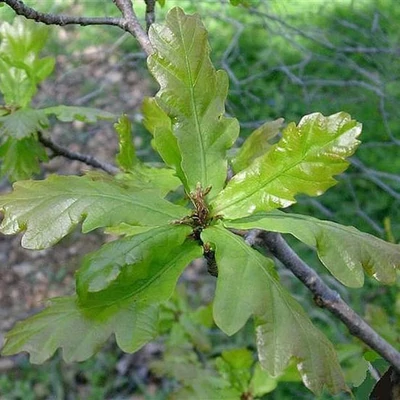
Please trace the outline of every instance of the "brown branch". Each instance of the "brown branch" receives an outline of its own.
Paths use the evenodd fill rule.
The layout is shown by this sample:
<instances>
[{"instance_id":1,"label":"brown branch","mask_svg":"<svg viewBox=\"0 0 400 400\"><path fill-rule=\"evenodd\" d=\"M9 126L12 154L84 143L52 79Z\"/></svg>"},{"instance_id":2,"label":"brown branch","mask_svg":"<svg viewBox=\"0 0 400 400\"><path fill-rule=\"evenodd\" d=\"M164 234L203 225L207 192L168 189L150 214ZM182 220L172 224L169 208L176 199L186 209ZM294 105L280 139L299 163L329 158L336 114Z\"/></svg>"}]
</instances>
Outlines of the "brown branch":
<instances>
[{"instance_id":1,"label":"brown branch","mask_svg":"<svg viewBox=\"0 0 400 400\"><path fill-rule=\"evenodd\" d=\"M153 53L154 51L147 34L143 29L140 24L133 8L132 1L130 0L113 0L113 1L122 13L124 22L123 29L129 32L134 36L135 36L144 51L149 55Z\"/></svg>"},{"instance_id":2,"label":"brown branch","mask_svg":"<svg viewBox=\"0 0 400 400\"><path fill-rule=\"evenodd\" d=\"M103 17L79 17L46 13L40 12L27 6L20 0L0 0L0 3L5 3L14 10L17 15L21 15L28 19L30 19L49 25L58 25L62 26L74 24L85 26L92 25L112 25L122 27L123 23L123 18Z\"/></svg>"},{"instance_id":3,"label":"brown branch","mask_svg":"<svg viewBox=\"0 0 400 400\"><path fill-rule=\"evenodd\" d=\"M74 24L83 26L96 25L106 25L117 26L133 35L138 41L144 52L149 55L154 51L145 31L142 28L133 9L131 0L112 0L120 10L123 16L122 18L108 17L79 17L46 13L40 12L26 5L20 0L0 0L0 4L5 3L14 10L16 14L48 25L58 25L62 26Z\"/></svg>"},{"instance_id":4,"label":"brown branch","mask_svg":"<svg viewBox=\"0 0 400 400\"><path fill-rule=\"evenodd\" d=\"M279 261L286 267L314 294L314 299L317 305L328 310L342 321L347 327L352 335L358 338L379 354L386 360L400 373L400 353L390 344L386 341L361 318L349 305L345 303L337 292L328 287L314 270L310 267L293 251L280 234L271 232L262 232L259 236L262 242Z\"/></svg>"},{"instance_id":5,"label":"brown branch","mask_svg":"<svg viewBox=\"0 0 400 400\"><path fill-rule=\"evenodd\" d=\"M44 137L42 133L39 132L38 135L39 140L45 147L49 149L57 156L62 156L71 160L76 160L86 164L95 168L99 168L112 175L114 175L119 172L119 169L113 165L99 160L95 157L77 152L72 151L60 145L55 143L50 139Z\"/></svg>"}]
</instances>

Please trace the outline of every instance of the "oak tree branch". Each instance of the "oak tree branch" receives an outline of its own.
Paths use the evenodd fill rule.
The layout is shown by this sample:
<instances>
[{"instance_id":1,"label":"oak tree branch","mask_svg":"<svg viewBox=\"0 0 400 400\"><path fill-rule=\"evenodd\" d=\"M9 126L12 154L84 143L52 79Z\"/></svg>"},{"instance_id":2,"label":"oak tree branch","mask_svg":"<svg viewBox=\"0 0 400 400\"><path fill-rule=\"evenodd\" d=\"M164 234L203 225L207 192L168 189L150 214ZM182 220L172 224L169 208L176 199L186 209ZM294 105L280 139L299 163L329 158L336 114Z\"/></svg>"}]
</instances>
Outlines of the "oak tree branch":
<instances>
[{"instance_id":1,"label":"oak tree branch","mask_svg":"<svg viewBox=\"0 0 400 400\"><path fill-rule=\"evenodd\" d=\"M343 301L339 294L326 285L318 274L302 260L299 257L285 241L280 234L271 232L262 232L259 236L262 242L277 259L286 267L314 294L314 299L317 305L328 310L342 321L347 327L352 335L358 338L379 354L385 359L400 373L400 354L392 345L387 342L360 317L347 303Z\"/></svg>"},{"instance_id":2,"label":"oak tree branch","mask_svg":"<svg viewBox=\"0 0 400 400\"><path fill-rule=\"evenodd\" d=\"M60 145L55 143L50 139L44 137L39 131L38 136L39 140L45 147L49 149L57 156L62 156L71 160L76 160L84 163L87 165L104 170L106 172L113 175L119 172L119 169L113 165L99 160L95 157L77 152L72 151Z\"/></svg>"}]
</instances>

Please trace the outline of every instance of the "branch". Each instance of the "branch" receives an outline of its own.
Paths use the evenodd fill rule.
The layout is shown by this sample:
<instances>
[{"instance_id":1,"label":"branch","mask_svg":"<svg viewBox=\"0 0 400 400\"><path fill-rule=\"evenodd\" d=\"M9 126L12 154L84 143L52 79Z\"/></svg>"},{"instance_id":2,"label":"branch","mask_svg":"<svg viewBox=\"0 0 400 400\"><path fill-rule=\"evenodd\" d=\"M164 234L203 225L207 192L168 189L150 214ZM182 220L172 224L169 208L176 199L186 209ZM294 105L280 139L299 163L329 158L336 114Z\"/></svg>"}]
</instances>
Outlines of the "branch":
<instances>
[{"instance_id":1,"label":"branch","mask_svg":"<svg viewBox=\"0 0 400 400\"><path fill-rule=\"evenodd\" d=\"M49 149L57 156L62 156L71 160L76 160L84 163L95 168L99 168L112 175L113 175L119 172L118 168L108 163L99 160L92 156L84 154L78 152L74 152L66 148L55 143L51 140L44 137L39 131L38 136L39 140L45 147Z\"/></svg>"},{"instance_id":2,"label":"branch","mask_svg":"<svg viewBox=\"0 0 400 400\"><path fill-rule=\"evenodd\" d=\"M83 26L94 25L106 25L117 26L133 35L138 41L144 52L148 55L153 54L153 49L146 33L142 28L133 9L131 0L112 0L120 10L123 16L122 18L108 17L79 17L46 13L40 12L32 8L27 6L20 0L0 0L0 4L5 3L14 10L16 14L48 25L58 25L62 26L74 24Z\"/></svg>"},{"instance_id":3,"label":"branch","mask_svg":"<svg viewBox=\"0 0 400 400\"><path fill-rule=\"evenodd\" d=\"M122 27L124 21L120 18L104 17L79 17L38 12L34 9L27 6L20 0L0 0L0 3L5 3L14 10L17 15L21 15L28 19L32 19L47 25L58 25L62 26L74 24L85 26L92 25L112 25Z\"/></svg>"},{"instance_id":4,"label":"branch","mask_svg":"<svg viewBox=\"0 0 400 400\"><path fill-rule=\"evenodd\" d=\"M134 36L135 36L142 48L148 55L153 54L154 50L149 40L147 33L143 29L140 24L133 8L132 1L130 0L113 0L113 1L122 13L124 23L122 28L129 32Z\"/></svg>"},{"instance_id":5,"label":"branch","mask_svg":"<svg viewBox=\"0 0 400 400\"><path fill-rule=\"evenodd\" d=\"M145 0L146 6L146 31L148 32L151 25L152 24L155 22L155 8L156 0Z\"/></svg>"},{"instance_id":6,"label":"branch","mask_svg":"<svg viewBox=\"0 0 400 400\"><path fill-rule=\"evenodd\" d=\"M376 332L352 309L343 301L338 293L327 286L314 270L298 257L298 256L289 246L279 233L268 232L263 232L260 237L264 246L266 246L277 259L283 263L314 295L314 300L319 307L326 308L346 325L352 335L358 338L379 354L385 359L400 373L400 353L391 345L387 342Z\"/></svg>"}]
</instances>

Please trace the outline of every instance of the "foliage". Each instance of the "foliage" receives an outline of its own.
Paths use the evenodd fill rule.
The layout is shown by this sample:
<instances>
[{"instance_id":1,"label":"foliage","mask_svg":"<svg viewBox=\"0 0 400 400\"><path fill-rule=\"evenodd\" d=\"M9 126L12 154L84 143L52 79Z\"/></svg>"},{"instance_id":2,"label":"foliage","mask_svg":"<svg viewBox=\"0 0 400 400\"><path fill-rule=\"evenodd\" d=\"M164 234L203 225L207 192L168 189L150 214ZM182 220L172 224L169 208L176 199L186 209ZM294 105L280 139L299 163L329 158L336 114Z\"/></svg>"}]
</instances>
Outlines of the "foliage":
<instances>
[{"instance_id":1,"label":"foliage","mask_svg":"<svg viewBox=\"0 0 400 400\"><path fill-rule=\"evenodd\" d=\"M32 362L40 363L52 356L57 348L62 348L64 359L79 361L89 358L112 333L123 351L134 352L157 335L162 316L161 304L170 298L179 277L186 265L203 255L210 262L217 262L213 273L218 276L212 312L214 322L226 335L232 335L242 328L250 317L254 318L259 360L251 374L249 370L254 363L246 349L224 352L214 365L219 375L182 389L181 398L198 395L196 387L230 396L261 395L271 389L261 385L260 373L273 378L282 375L291 362L296 364L305 385L317 394L326 388L333 394L348 390L333 345L312 323L303 309L281 284L272 260L248 246L240 236L233 233L230 228L250 229L259 228L292 234L309 245L317 247L321 259L332 274L343 283L352 286L361 286L364 272L385 283L395 281L393 270L399 266L400 248L350 228L315 219L277 212L275 208L285 208L294 203L300 193L317 197L337 182L333 177L348 168L347 158L357 149L361 125L342 112L326 117L319 113L307 115L297 124L290 122L277 143L263 147L263 154L250 150L262 136L273 137L278 129L256 131L232 161L235 176L226 184L229 160L227 154L239 132L238 120L224 116L224 105L228 89L227 74L222 71L216 71L210 61L206 31L198 16L185 15L178 7L168 13L165 24L151 26L150 37L156 52L148 59L148 67L160 85L158 94L144 103L145 124L153 136L153 144L168 167L161 169L143 164L137 159L129 134L130 123L123 115L116 125L121 147L116 161L125 172L115 177L94 174L81 177L51 176L44 180L19 182L14 185L14 191L0 198L0 205L5 214L1 229L6 234L23 233L22 246L33 249L41 249L52 245L64 237L81 221L83 233L102 227L130 234L103 246L100 250L87 256L76 275L76 296L52 299L48 308L18 324L7 334L3 352L4 356L28 350ZM192 204L192 209L170 202L164 196L177 188L178 178ZM93 113L61 107L47 112L64 119L93 117ZM190 319L182 331L176 327L170 340L190 334ZM47 111L36 110L33 127L36 131ZM387 257L378 258L371 256L374 248L388 250ZM167 174L170 178L162 188L157 187ZM337 264L337 257L348 260L349 269L344 263ZM335 240L324 240L328 233ZM18 132L24 136L25 124Z\"/></svg>"},{"instance_id":2,"label":"foliage","mask_svg":"<svg viewBox=\"0 0 400 400\"><path fill-rule=\"evenodd\" d=\"M56 60L52 57L39 57L46 42L49 32L47 27L22 18L15 18L12 25L6 22L2 23L0 31L0 91L3 96L4 104L0 105L0 157L2 158L1 175L7 175L11 181L26 179L40 172L40 162L48 160L46 151L38 139L38 133L47 129L50 125L49 116L53 116L62 122L70 122L75 120L93 123L101 119L112 120L116 117L110 113L90 108L68 106L62 105L39 109L32 107L32 102L40 83L52 73Z\"/></svg>"}]
</instances>

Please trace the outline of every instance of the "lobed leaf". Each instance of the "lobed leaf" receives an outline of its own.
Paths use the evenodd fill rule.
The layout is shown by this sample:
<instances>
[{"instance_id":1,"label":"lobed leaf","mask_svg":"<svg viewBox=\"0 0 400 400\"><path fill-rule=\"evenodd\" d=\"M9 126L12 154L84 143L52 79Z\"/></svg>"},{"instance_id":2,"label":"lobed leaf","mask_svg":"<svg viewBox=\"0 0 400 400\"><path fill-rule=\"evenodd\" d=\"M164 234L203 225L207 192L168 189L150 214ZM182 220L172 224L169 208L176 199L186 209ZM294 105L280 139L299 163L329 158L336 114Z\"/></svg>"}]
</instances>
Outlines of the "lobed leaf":
<instances>
[{"instance_id":1,"label":"lobed leaf","mask_svg":"<svg viewBox=\"0 0 400 400\"><path fill-rule=\"evenodd\" d=\"M131 122L128 117L124 114L119 118L117 123L114 124L114 127L118 135L119 141L119 152L116 157L117 164L124 170L127 171L134 169L135 165L137 165L139 161L137 158L135 148L133 144L132 130L132 126Z\"/></svg>"},{"instance_id":2,"label":"lobed leaf","mask_svg":"<svg viewBox=\"0 0 400 400\"><path fill-rule=\"evenodd\" d=\"M140 273L141 279L146 276L154 278L150 271L160 264L166 263L170 252L176 248L181 246L191 232L191 227L183 225L164 225L166 226L156 227L147 231L134 236L116 240L107 244L103 245L101 249L91 254L86 256L81 267L76 275L78 294L83 295L87 292L97 292L106 288L121 275L121 280L125 285L132 280L136 273Z\"/></svg>"},{"instance_id":3,"label":"lobed leaf","mask_svg":"<svg viewBox=\"0 0 400 400\"><path fill-rule=\"evenodd\" d=\"M249 137L243 143L238 152L231 162L234 173L237 173L247 167L257 158L267 153L271 146L270 140L277 136L283 124L284 120L285 119L281 118L274 121L266 122L251 133Z\"/></svg>"},{"instance_id":4,"label":"lobed leaf","mask_svg":"<svg viewBox=\"0 0 400 400\"><path fill-rule=\"evenodd\" d=\"M346 286L355 287L361 287L364 282L364 272L378 280L384 283L394 283L397 277L396 270L400 268L400 245L388 243L369 234L361 232L350 226L345 226L328 221L320 220L305 215L289 214L275 210L267 213L260 213L244 218L232 221L225 221L226 227L241 229L258 229L291 234L301 241L310 246L317 249L318 255L321 261L334 277Z\"/></svg>"},{"instance_id":5,"label":"lobed leaf","mask_svg":"<svg viewBox=\"0 0 400 400\"><path fill-rule=\"evenodd\" d=\"M172 121L162 108L158 104L156 98L145 98L143 105L143 114L144 118L143 123L147 130L153 135L152 146L156 150L167 165L175 169L177 176L185 186L188 189L186 178L181 166L182 159L177 140L172 131Z\"/></svg>"},{"instance_id":6,"label":"lobed leaf","mask_svg":"<svg viewBox=\"0 0 400 400\"><path fill-rule=\"evenodd\" d=\"M173 8L167 15L165 25L152 24L148 35L156 51L148 58L148 67L160 85L160 90L156 97L157 103L172 120L172 130L177 140L182 159L181 166L187 180L188 191L194 191L199 182L203 188L212 186L212 195L216 195L223 187L226 179L227 171L226 150L232 146L239 132L239 126L237 120L223 116L225 111L224 104L228 89L228 77L224 71L215 71L209 57L209 45L207 39L207 32L197 15L187 16L180 8Z\"/></svg>"},{"instance_id":7,"label":"lobed leaf","mask_svg":"<svg viewBox=\"0 0 400 400\"><path fill-rule=\"evenodd\" d=\"M165 263L158 265L160 271L153 277L147 276L146 280L138 274L131 277L132 290L128 293L123 291L123 296L107 297L107 291L102 292L102 301L91 301L87 298L85 303L73 297L51 299L50 307L36 315L16 324L14 328L6 334L5 343L2 351L2 355L11 355L25 350L30 353L32 363L41 363L52 356L58 347L63 348L63 357L67 362L76 361L82 361L92 356L107 339L110 335L114 333L119 347L126 352L135 352L157 334L159 304L167 300L172 294L178 278L185 266L193 260L201 255L201 247L191 241L187 241L179 247L165 253L164 259ZM133 285L133 278L137 278L136 285Z\"/></svg>"},{"instance_id":8,"label":"lobed leaf","mask_svg":"<svg viewBox=\"0 0 400 400\"><path fill-rule=\"evenodd\" d=\"M336 183L334 176L344 171L349 165L345 158L353 154L359 143L357 138L361 132L361 125L355 121L346 113L342 112L326 117L318 113L311 114L302 118L298 126L291 122L284 131L282 139L270 149L266 155L258 158L247 168L236 175L232 179L212 203L215 213L220 214L229 219L241 218L259 211L266 211L278 208L287 207L296 201L294 196L303 193L313 196L318 196Z\"/></svg>"},{"instance_id":9,"label":"lobed leaf","mask_svg":"<svg viewBox=\"0 0 400 400\"><path fill-rule=\"evenodd\" d=\"M155 226L164 225L174 220L184 217L187 213L187 209L173 204L161 198L153 190L141 190L123 187L116 182L110 181L94 180L89 177L65 176L52 176L42 181L25 181L14 183L14 192L0 197L0 208L4 210L5 215L0 228L3 234L14 234L25 230L22 240L23 247L31 249L41 249L51 246L71 231L79 222L83 221L82 232L88 232L97 228L114 226L124 222L131 225L148 226Z\"/></svg>"},{"instance_id":10,"label":"lobed leaf","mask_svg":"<svg viewBox=\"0 0 400 400\"><path fill-rule=\"evenodd\" d=\"M0 135L2 136L14 138L19 140L28 137L49 126L49 122L47 116L42 110L38 110L27 108L21 108L14 112L0 117Z\"/></svg>"},{"instance_id":11,"label":"lobed leaf","mask_svg":"<svg viewBox=\"0 0 400 400\"><path fill-rule=\"evenodd\" d=\"M11 182L29 178L34 174L40 173L40 162L49 160L44 148L34 137L25 137L24 139L18 140L9 137L0 147L0 157L2 158L1 175L7 175Z\"/></svg>"},{"instance_id":12,"label":"lobed leaf","mask_svg":"<svg viewBox=\"0 0 400 400\"><path fill-rule=\"evenodd\" d=\"M279 376L293 357L295 360L305 385L314 392L321 392L325 385L331 393L337 393L347 388L333 347L326 337L316 329L302 308L279 283L272 261L248 246L243 239L218 225L205 229L202 233L202 241L211 243L214 250L219 272L214 301L214 318L217 325L228 335L232 335L243 326L252 313L255 317L256 325L257 344L260 362L270 375Z\"/></svg>"},{"instance_id":13,"label":"lobed leaf","mask_svg":"<svg viewBox=\"0 0 400 400\"><path fill-rule=\"evenodd\" d=\"M94 108L60 105L58 106L49 107L41 110L47 115L53 115L59 120L63 122L71 122L76 120L88 123L94 123L100 120L115 120L116 116L109 112L102 110Z\"/></svg>"}]
</instances>

